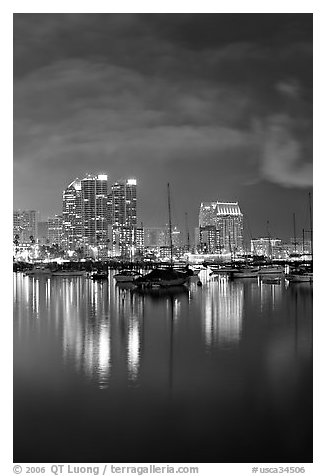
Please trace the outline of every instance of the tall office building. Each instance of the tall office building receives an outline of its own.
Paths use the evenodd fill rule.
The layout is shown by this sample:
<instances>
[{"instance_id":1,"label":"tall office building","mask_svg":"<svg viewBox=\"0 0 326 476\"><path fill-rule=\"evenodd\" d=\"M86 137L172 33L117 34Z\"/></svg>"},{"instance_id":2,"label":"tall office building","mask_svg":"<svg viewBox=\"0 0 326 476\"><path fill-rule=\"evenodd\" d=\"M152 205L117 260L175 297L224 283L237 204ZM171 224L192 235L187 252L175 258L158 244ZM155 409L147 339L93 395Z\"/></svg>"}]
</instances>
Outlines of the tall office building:
<instances>
[{"instance_id":1,"label":"tall office building","mask_svg":"<svg viewBox=\"0 0 326 476\"><path fill-rule=\"evenodd\" d=\"M112 186L111 193L108 197L109 220L112 225L119 226L119 225L135 227L137 226L137 183L136 179L129 179L115 182Z\"/></svg>"},{"instance_id":2,"label":"tall office building","mask_svg":"<svg viewBox=\"0 0 326 476\"><path fill-rule=\"evenodd\" d=\"M200 249L202 252L215 253L221 253L225 252L236 253L243 253L243 215L237 202L217 202L202 202L200 206L199 217L199 235Z\"/></svg>"},{"instance_id":3,"label":"tall office building","mask_svg":"<svg viewBox=\"0 0 326 476\"><path fill-rule=\"evenodd\" d=\"M115 182L111 188L111 192L108 197L108 208L109 224L112 225L113 249L113 253L128 258L132 257L137 251L141 251L142 245L138 247L139 240L136 238L142 236L140 229L137 229L137 183L136 179L128 179Z\"/></svg>"},{"instance_id":4,"label":"tall office building","mask_svg":"<svg viewBox=\"0 0 326 476\"><path fill-rule=\"evenodd\" d=\"M137 184L136 179L128 179L126 182L126 209L125 216L126 226L137 227Z\"/></svg>"},{"instance_id":5,"label":"tall office building","mask_svg":"<svg viewBox=\"0 0 326 476\"><path fill-rule=\"evenodd\" d=\"M82 200L81 181L77 178L72 182L71 182L63 192L62 205L62 217L63 221L62 228L62 243L65 250L74 250L83 244L83 229L82 206Z\"/></svg>"},{"instance_id":6,"label":"tall office building","mask_svg":"<svg viewBox=\"0 0 326 476\"><path fill-rule=\"evenodd\" d=\"M32 236L35 241L37 239L38 231L39 212L35 210L17 210L13 212L13 233L14 237L17 236L20 243L30 243Z\"/></svg>"},{"instance_id":7,"label":"tall office building","mask_svg":"<svg viewBox=\"0 0 326 476\"><path fill-rule=\"evenodd\" d=\"M48 220L48 240L50 245L57 244L55 245L60 245L62 244L63 224L63 220L61 215L56 215L53 217L49 217Z\"/></svg>"},{"instance_id":8,"label":"tall office building","mask_svg":"<svg viewBox=\"0 0 326 476\"><path fill-rule=\"evenodd\" d=\"M108 176L105 174L100 174L96 175L88 174L81 182L82 211L83 225L83 239L85 245L105 247L106 246L108 237Z\"/></svg>"}]
</instances>

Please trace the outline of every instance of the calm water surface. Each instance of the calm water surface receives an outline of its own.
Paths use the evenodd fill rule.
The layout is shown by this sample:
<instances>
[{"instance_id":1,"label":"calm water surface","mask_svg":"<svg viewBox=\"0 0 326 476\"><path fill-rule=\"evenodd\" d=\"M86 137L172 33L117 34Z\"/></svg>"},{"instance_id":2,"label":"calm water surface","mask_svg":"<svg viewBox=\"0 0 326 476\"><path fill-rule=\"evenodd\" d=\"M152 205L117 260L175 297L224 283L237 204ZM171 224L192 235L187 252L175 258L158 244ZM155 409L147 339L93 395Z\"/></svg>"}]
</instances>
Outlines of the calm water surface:
<instances>
[{"instance_id":1,"label":"calm water surface","mask_svg":"<svg viewBox=\"0 0 326 476\"><path fill-rule=\"evenodd\" d=\"M193 282L186 288L144 294L115 284L111 274L108 282L96 282L83 278L35 278L14 273L14 462L312 462L312 284L268 284L255 279L230 281L222 277L210 277L206 271L201 273L202 287Z\"/></svg>"}]
</instances>

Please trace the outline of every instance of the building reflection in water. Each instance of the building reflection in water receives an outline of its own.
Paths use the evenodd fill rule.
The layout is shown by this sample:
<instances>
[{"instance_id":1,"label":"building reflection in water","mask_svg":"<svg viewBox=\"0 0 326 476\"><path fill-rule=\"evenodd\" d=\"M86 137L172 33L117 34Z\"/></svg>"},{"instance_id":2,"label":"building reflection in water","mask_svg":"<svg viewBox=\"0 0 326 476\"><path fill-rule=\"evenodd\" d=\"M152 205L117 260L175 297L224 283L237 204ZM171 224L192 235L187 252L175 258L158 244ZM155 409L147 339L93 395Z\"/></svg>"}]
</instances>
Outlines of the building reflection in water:
<instances>
[{"instance_id":1,"label":"building reflection in water","mask_svg":"<svg viewBox=\"0 0 326 476\"><path fill-rule=\"evenodd\" d=\"M127 356L128 374L129 378L133 381L137 381L139 371L140 363L140 324L137 318L138 317L134 315L130 316L128 328L128 345Z\"/></svg>"},{"instance_id":2,"label":"building reflection in water","mask_svg":"<svg viewBox=\"0 0 326 476\"><path fill-rule=\"evenodd\" d=\"M206 346L209 348L216 345L222 347L239 344L242 329L243 309L244 298L243 283L240 281L233 282L222 276L207 283L206 293L203 312L204 314L204 331Z\"/></svg>"},{"instance_id":3,"label":"building reflection in water","mask_svg":"<svg viewBox=\"0 0 326 476\"><path fill-rule=\"evenodd\" d=\"M119 316L120 322L120 331L118 335L120 342L120 346L125 357L127 368L128 380L134 384L138 381L143 348L144 328L144 304L142 296L134 294L130 285L119 284L115 286L115 315Z\"/></svg>"},{"instance_id":4,"label":"building reflection in water","mask_svg":"<svg viewBox=\"0 0 326 476\"><path fill-rule=\"evenodd\" d=\"M39 284L40 284L38 279L32 279L32 303L33 313L35 318L39 318Z\"/></svg>"},{"instance_id":5,"label":"building reflection in water","mask_svg":"<svg viewBox=\"0 0 326 476\"><path fill-rule=\"evenodd\" d=\"M100 388L106 388L109 383L111 372L112 361L111 352L111 321L109 317L108 308L109 304L108 299L107 286L104 286L100 283L76 278L72 281L61 282L63 292L62 301L64 303L63 316L63 353L66 361L72 360L76 369L80 372L82 371L88 378L98 383ZM84 306L81 306L81 299Z\"/></svg>"},{"instance_id":6,"label":"building reflection in water","mask_svg":"<svg viewBox=\"0 0 326 476\"><path fill-rule=\"evenodd\" d=\"M117 373L123 363L120 357L124 355L128 379L134 383L138 381L142 354L143 340L143 303L141 298L136 299L129 289L112 288L110 284L75 278L73 282L68 280L60 282L62 309L62 329L63 355L66 362L72 362L76 370L86 375L91 381L95 381L101 389L107 388L112 377L113 363Z\"/></svg>"},{"instance_id":7,"label":"building reflection in water","mask_svg":"<svg viewBox=\"0 0 326 476\"><path fill-rule=\"evenodd\" d=\"M304 316L312 314L312 286L305 287L279 285L260 283L256 281L230 280L223 276L212 278L207 274L202 276L203 286L199 288L194 281L188 288L173 290L163 290L147 293L116 285L112 279L103 283L81 278L34 278L18 274L14 276L15 336L22 348L26 342L31 342L30 348L34 346L58 353L67 366L103 389L118 384L138 385L141 377L145 380L148 374L152 374L152 380L164 377L168 362L171 383L177 366L177 356L187 351L190 341L195 346L204 341L206 349L219 348L223 349L237 346L242 336L244 309L246 305L246 323L254 322L252 316L259 318L259 324L271 316L284 315L291 317L286 306L296 311L293 322L295 348L302 352L311 345L310 335L297 315L303 311ZM282 325L288 323L282 318ZM147 340L145 344L145 324Z\"/></svg>"},{"instance_id":8,"label":"building reflection in water","mask_svg":"<svg viewBox=\"0 0 326 476\"><path fill-rule=\"evenodd\" d=\"M264 281L264 279L260 279L258 282L258 286L252 286L252 294L257 294L252 296L253 300L260 299L260 308L261 312L265 311L267 307L274 311L277 309L282 299L282 295L283 289L282 291L283 282L281 278L278 282L273 283L273 282Z\"/></svg>"}]
</instances>

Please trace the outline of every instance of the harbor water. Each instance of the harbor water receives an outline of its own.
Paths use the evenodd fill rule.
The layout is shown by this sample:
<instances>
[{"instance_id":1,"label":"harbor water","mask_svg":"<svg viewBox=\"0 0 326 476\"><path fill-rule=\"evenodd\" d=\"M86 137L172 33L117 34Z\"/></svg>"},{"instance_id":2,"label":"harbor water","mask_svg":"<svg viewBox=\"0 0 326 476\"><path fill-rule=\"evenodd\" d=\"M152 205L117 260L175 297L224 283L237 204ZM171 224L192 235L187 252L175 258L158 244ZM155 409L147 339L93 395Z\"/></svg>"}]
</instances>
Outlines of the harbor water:
<instances>
[{"instance_id":1,"label":"harbor water","mask_svg":"<svg viewBox=\"0 0 326 476\"><path fill-rule=\"evenodd\" d=\"M14 462L128 462L132 463L215 462L312 462L312 283L265 282L257 278L230 280L225 276L209 276L209 271L200 271L201 287L197 286L196 277L188 286L165 290L140 291L127 284L116 285L111 270L108 281L95 281L82 277L32 277L14 272Z\"/></svg>"}]
</instances>

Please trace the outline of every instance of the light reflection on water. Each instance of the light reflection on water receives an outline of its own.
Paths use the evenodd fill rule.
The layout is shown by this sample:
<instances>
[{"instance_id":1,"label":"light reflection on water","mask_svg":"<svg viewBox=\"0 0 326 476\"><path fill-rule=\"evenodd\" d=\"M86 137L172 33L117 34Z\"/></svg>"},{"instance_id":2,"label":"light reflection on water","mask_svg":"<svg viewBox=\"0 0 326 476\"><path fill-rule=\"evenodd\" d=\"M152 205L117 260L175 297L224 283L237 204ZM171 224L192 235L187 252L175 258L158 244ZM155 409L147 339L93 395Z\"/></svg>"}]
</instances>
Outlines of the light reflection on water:
<instances>
[{"instance_id":1,"label":"light reflection on water","mask_svg":"<svg viewBox=\"0 0 326 476\"><path fill-rule=\"evenodd\" d=\"M229 348L239 345L242 336L244 313L244 299L247 292L247 300L258 305L260 313L275 313L284 296L285 284L266 284L262 282L241 280L231 281L222 276L205 280L205 287L197 288L195 280L188 288L179 288L141 293L129 285L116 285L111 281L109 285L105 282L96 282L80 278L51 279L47 277L37 278L27 277L17 274L14 280L14 301L16 305L18 329L21 333L22 322L27 329L29 320L42 318L45 324L52 328L54 323L55 335L50 336L62 345L63 361L73 363L77 371L83 371L86 376L95 382L102 388L107 388L110 380L112 361L112 346L117 346L116 350L126 361L128 378L133 382L138 381L144 342L144 315L146 305L148 313L159 311L172 319L174 332L176 332L180 318L187 319L185 314L189 312L189 302L197 315L197 320L194 324L203 335L206 350ZM299 286L293 292L298 293ZM188 338L192 336L186 332Z\"/></svg>"},{"instance_id":2,"label":"light reflection on water","mask_svg":"<svg viewBox=\"0 0 326 476\"><path fill-rule=\"evenodd\" d=\"M34 390L52 388L54 380L58 382L57 387L71 397L72 402L85 399L86 395L76 383L112 397L117 404L127 398L140 405L137 415L145 429L153 418L148 411L155 404L155 415L164 427L165 421L176 420L175 405L179 405L180 414L191 415L192 424L200 436L205 431L211 438L202 451L208 451L216 436L214 420L227 432L224 421L230 406L241 409L236 419L246 425L244 405L249 405L254 419L254 427L262 420L260 396L264 394L264 402L275 419L296 421L295 409L302 413L300 394L302 387L310 394L310 386L312 351L312 285L288 286L284 280L276 284L265 283L259 280L229 280L222 276L210 277L207 271L201 273L202 287L198 287L195 279L186 287L142 293L129 285L116 286L111 273L109 281L98 282L78 277L67 278L27 277L20 274L14 274L14 326L15 380L18 387L16 408L25 408L24 396L32 389L26 385L26 374L30 377ZM109 408L95 393L90 404L108 419L111 425L114 418L126 419L126 408ZM55 401L48 396L46 403L40 396L40 408L51 413ZM253 410L246 395L256 401ZM144 432L140 437L150 445ZM303 442L296 444L302 453ZM188 439L187 429L181 438ZM87 430L93 431L91 421Z\"/></svg>"},{"instance_id":3,"label":"light reflection on water","mask_svg":"<svg viewBox=\"0 0 326 476\"><path fill-rule=\"evenodd\" d=\"M244 285L242 281L234 282L229 282L225 277L221 277L209 286L205 297L203 312L205 316L204 325L204 329L206 344L208 348L216 345L220 346L235 345L239 343L241 335L243 314L243 287Z\"/></svg>"}]
</instances>

